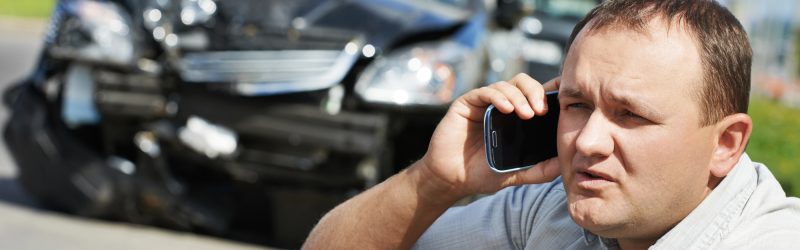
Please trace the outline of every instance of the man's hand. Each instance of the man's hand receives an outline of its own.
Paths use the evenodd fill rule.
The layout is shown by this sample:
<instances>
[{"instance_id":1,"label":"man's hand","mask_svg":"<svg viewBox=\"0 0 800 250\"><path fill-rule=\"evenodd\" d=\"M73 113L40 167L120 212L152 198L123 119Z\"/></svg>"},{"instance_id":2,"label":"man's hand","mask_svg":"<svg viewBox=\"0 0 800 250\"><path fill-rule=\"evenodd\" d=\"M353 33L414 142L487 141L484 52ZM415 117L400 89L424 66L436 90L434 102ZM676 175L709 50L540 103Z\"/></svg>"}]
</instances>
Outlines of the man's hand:
<instances>
[{"instance_id":1,"label":"man's hand","mask_svg":"<svg viewBox=\"0 0 800 250\"><path fill-rule=\"evenodd\" d=\"M340 205L323 217L307 239L304 248L315 249L319 248L346 249L358 248L369 249L386 249L409 248L431 224L455 202L461 198L473 194L494 192L506 186L548 182L559 175L558 161L553 158L527 170L501 174L491 171L486 162L482 133L483 115L489 104L493 104L503 113L514 112L525 120L546 113L545 90L557 90L558 78L543 85L524 74L519 74L508 82L500 82L468 92L454 102L434 132L426 155L407 169Z\"/></svg>"},{"instance_id":2,"label":"man's hand","mask_svg":"<svg viewBox=\"0 0 800 250\"><path fill-rule=\"evenodd\" d=\"M557 177L560 172L557 159L553 158L540 163L526 170L502 174L491 171L487 164L483 139L483 124L484 112L490 103L503 113L515 112L521 119L529 119L536 115L544 115L549 108L556 108L560 107L546 107L545 92L558 89L559 78L554 79L543 85L525 74L519 74L507 82L503 81L484 87L470 91L456 100L436 129L432 137L428 151L421 161L424 175L430 182L436 183L437 190L425 190L431 193L431 197L445 197L449 200L457 200L463 197L480 193L491 193L508 186L548 182Z\"/></svg>"}]
</instances>

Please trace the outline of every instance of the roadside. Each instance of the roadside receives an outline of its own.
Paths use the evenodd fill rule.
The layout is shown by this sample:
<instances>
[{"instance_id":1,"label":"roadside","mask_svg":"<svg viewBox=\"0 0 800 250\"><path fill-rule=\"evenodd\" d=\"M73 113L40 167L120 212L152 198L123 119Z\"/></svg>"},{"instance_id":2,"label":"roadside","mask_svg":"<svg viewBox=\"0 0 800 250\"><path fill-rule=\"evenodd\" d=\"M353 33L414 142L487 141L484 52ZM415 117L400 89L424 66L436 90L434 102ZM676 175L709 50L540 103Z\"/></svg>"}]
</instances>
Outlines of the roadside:
<instances>
[{"instance_id":1,"label":"roadside","mask_svg":"<svg viewBox=\"0 0 800 250\"><path fill-rule=\"evenodd\" d=\"M0 15L0 31L4 34L14 34L14 36L42 36L45 30L49 18L41 18L21 17Z\"/></svg>"},{"instance_id":2,"label":"roadside","mask_svg":"<svg viewBox=\"0 0 800 250\"><path fill-rule=\"evenodd\" d=\"M199 237L193 234L156 229L131 224L107 222L66 216L51 212L36 210L0 202L0 213L2 217L0 221L0 241L5 249L59 249L63 250L80 249L116 249L120 250L135 249L187 249L195 250L238 249L243 250L264 249L258 246L226 241L208 237Z\"/></svg>"}]
</instances>

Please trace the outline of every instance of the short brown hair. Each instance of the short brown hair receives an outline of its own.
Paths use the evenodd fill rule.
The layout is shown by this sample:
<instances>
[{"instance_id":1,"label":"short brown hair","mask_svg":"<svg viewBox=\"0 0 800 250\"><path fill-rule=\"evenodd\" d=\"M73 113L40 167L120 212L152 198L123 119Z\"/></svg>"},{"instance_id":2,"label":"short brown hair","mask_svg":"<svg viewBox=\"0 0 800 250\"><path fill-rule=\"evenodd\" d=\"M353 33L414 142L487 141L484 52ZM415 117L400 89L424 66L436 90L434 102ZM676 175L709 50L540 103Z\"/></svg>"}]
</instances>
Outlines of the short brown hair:
<instances>
[{"instance_id":1,"label":"short brown hair","mask_svg":"<svg viewBox=\"0 0 800 250\"><path fill-rule=\"evenodd\" d=\"M664 18L669 26L675 21L689 29L700 50L700 56L703 69L703 83L696 95L703 113L700 122L702 126L714 124L726 116L735 113L747 113L750 89L752 52L746 33L740 23L728 10L712 0L607 0L590 11L576 26L573 30L566 47L567 54L578 33L591 22L590 30L598 30L612 26L630 29L640 32L645 32L646 24L654 18Z\"/></svg>"}]
</instances>

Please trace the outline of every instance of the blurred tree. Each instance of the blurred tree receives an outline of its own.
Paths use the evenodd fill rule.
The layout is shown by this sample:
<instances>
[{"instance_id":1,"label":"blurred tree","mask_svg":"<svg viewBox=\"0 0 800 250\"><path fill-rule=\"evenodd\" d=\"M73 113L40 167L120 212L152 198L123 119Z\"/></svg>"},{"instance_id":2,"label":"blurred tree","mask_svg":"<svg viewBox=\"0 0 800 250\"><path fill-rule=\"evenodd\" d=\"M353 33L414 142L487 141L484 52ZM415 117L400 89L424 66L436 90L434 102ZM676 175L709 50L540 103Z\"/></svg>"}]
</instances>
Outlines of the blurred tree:
<instances>
[{"instance_id":1,"label":"blurred tree","mask_svg":"<svg viewBox=\"0 0 800 250\"><path fill-rule=\"evenodd\" d=\"M49 16L56 1L54 0L0 0L0 15L5 16L29 17L38 18L46 18Z\"/></svg>"}]
</instances>

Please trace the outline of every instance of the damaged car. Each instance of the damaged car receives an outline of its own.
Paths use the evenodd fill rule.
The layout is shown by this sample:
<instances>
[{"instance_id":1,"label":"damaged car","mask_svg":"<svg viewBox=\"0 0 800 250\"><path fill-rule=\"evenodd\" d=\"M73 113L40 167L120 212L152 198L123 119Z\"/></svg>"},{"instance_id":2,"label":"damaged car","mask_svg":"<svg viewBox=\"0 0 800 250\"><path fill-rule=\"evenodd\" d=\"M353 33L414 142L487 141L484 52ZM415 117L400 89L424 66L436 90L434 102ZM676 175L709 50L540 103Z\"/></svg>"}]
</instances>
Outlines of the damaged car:
<instances>
[{"instance_id":1,"label":"damaged car","mask_svg":"<svg viewBox=\"0 0 800 250\"><path fill-rule=\"evenodd\" d=\"M84 216L132 222L212 234L280 247L298 247L318 219L335 205L394 174L422 155L436 123L452 100L467 91L499 79L507 79L522 69L523 61L498 34L520 33L513 28L521 14L516 1L499 1L491 11L482 0L143 0L62 0L57 2L35 70L2 96L11 113L3 136L19 168L19 180L26 191L47 207Z\"/></svg>"}]
</instances>

